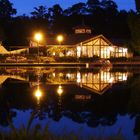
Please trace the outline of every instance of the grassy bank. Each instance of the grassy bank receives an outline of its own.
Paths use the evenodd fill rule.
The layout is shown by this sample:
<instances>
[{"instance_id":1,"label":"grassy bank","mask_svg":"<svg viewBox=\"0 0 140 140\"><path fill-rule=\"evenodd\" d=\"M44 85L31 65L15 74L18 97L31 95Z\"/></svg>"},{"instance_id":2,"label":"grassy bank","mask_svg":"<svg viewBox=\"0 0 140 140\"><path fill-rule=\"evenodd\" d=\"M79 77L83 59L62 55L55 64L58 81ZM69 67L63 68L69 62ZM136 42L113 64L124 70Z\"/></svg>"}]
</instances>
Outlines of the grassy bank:
<instances>
[{"instance_id":1,"label":"grassy bank","mask_svg":"<svg viewBox=\"0 0 140 140\"><path fill-rule=\"evenodd\" d=\"M49 131L48 127L47 125L43 131L41 131L41 129L40 125L36 125L33 129L29 131L29 129L24 127L23 125L22 128L18 129L19 130L15 129L12 125L12 130L10 132L6 133L1 133L0 131L0 140L85 140L84 138L80 137L80 132L79 130L79 134L72 133L72 132L68 134L64 134L60 136L61 135L56 135ZM99 136L89 136L89 137L85 139L88 140L125 140L125 139L121 133L121 131L119 130L116 135L108 136L109 137Z\"/></svg>"}]
</instances>

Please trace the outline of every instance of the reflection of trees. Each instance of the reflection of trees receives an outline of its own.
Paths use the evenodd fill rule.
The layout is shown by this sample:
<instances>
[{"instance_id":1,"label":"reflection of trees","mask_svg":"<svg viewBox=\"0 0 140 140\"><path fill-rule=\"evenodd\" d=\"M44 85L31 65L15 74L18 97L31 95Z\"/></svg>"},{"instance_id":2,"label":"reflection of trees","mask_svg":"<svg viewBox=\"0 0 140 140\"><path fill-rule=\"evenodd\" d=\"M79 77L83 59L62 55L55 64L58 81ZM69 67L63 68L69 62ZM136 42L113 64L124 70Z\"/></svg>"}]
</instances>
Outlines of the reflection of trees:
<instances>
[{"instance_id":1,"label":"reflection of trees","mask_svg":"<svg viewBox=\"0 0 140 140\"><path fill-rule=\"evenodd\" d=\"M14 116L15 118L16 116L16 112L11 110L13 109L10 108L10 107L9 103L3 103L0 107L0 125L4 126L8 126L10 121L11 123Z\"/></svg>"},{"instance_id":2,"label":"reflection of trees","mask_svg":"<svg viewBox=\"0 0 140 140\"><path fill-rule=\"evenodd\" d=\"M46 90L44 90L44 93L50 93L45 95L41 101L39 106L37 106L35 100L33 100L30 92L25 90L24 90L19 93L17 90L13 90L12 87L6 86L8 88L3 95L4 96L3 101L4 102L9 101L11 106L9 106L9 110L13 109L13 108L21 110L27 110L31 109L33 110L31 114L33 114L32 117L31 122L36 118L40 118L38 119L42 120L46 119L46 114L50 118L51 118L55 121L59 121L63 116L67 117L78 123L85 123L89 126L92 127L96 127L99 125L108 126L112 125L116 122L118 114L125 114L127 110L126 107L128 100L128 93L124 94L126 90L125 89L116 87L112 92L112 90L105 94L101 96L95 95L92 92L91 96L92 96L90 100L88 101L76 101L75 96L79 90L79 92L84 92L83 90L76 89L76 87L70 86L64 86L64 90L65 92L61 99L61 106L60 108L59 99L59 95L55 94L57 90L57 86L49 86L49 84ZM85 94L89 95L91 93L86 93L87 91L85 90ZM8 96L11 94L11 90L15 92L12 92L12 96ZM13 114L11 118L14 117ZM119 87L121 87L120 84ZM24 88L25 89L25 85ZM21 90L21 86L20 89Z\"/></svg>"},{"instance_id":3,"label":"reflection of trees","mask_svg":"<svg viewBox=\"0 0 140 140\"><path fill-rule=\"evenodd\" d=\"M132 114L133 119L135 116L136 118L135 123L134 134L136 135L140 135L140 85L139 87L140 80L140 76L135 75L135 77L133 81L131 81L131 85L130 89L131 93L131 97L129 103L129 113Z\"/></svg>"},{"instance_id":4,"label":"reflection of trees","mask_svg":"<svg viewBox=\"0 0 140 140\"><path fill-rule=\"evenodd\" d=\"M19 84L17 80L7 79L5 83L2 86L2 91L0 95L0 124L4 126L8 126L10 122L11 124L14 117L16 117L16 111L13 111L13 109L17 109L24 110L29 109L27 108L31 107L30 101L27 97L27 95L29 95L27 91L28 90L24 88L26 87L26 88L30 85L26 83L22 83L22 87L20 82ZM13 83L10 82L12 81ZM24 95L22 94L25 93ZM18 83L15 83L16 82Z\"/></svg>"},{"instance_id":5,"label":"reflection of trees","mask_svg":"<svg viewBox=\"0 0 140 140\"><path fill-rule=\"evenodd\" d=\"M139 112L140 110L140 96L139 92L140 94L140 89L139 85L140 81L140 76L136 76L135 78L131 83L131 90L130 88L131 94L131 99L129 103L129 108L131 112Z\"/></svg>"},{"instance_id":6,"label":"reflection of trees","mask_svg":"<svg viewBox=\"0 0 140 140\"><path fill-rule=\"evenodd\" d=\"M91 101L86 103L82 102L76 103L78 102L68 102L65 106L67 105L67 110L66 108L63 112L63 115L67 117L72 119L74 121L80 123L87 123L88 126L93 127L97 127L98 125L107 126L113 125L116 122L118 114L125 114L126 112L126 105L128 101L128 97L127 99L128 94L124 94L124 96L123 93L125 93L125 89L120 88L122 89L121 93L119 90L117 91L114 90L110 95L108 95L109 93L105 95L99 96L94 96L93 94L92 98L95 100L92 102Z\"/></svg>"},{"instance_id":7,"label":"reflection of trees","mask_svg":"<svg viewBox=\"0 0 140 140\"><path fill-rule=\"evenodd\" d=\"M56 94L58 86L52 85L48 85L44 85L43 92L44 90L45 95L41 101L39 106L37 106L35 101L32 98L31 94L34 89L29 89L29 84L26 83L24 84L14 82L13 85L8 79L2 87L3 90L0 95L0 125L4 126L8 126L8 118L12 122L12 118L16 117L16 113L11 110L15 109L22 110L27 110L32 109L33 111L31 112L32 116L29 124L36 118L41 120L45 120L47 115L50 118L55 121L59 121L62 117L66 117L78 123L85 123L91 127L96 127L100 125L103 126L107 126L114 125L117 120L117 115L124 115L127 113L131 115L136 118L136 122L134 132L136 135L140 134L140 101L140 89L139 85L140 81L140 76L134 75L134 79L129 79L123 86L123 83L118 83L115 85L104 94L100 96L84 89L76 86L77 85L72 85L64 86L64 94L62 94L61 107L60 107L58 94ZM86 100L79 101L75 99L75 95L79 95L77 94L90 95L92 99ZM7 105L6 102L10 102ZM43 78L45 79L46 74Z\"/></svg>"},{"instance_id":8,"label":"reflection of trees","mask_svg":"<svg viewBox=\"0 0 140 140\"><path fill-rule=\"evenodd\" d=\"M91 112L77 112L66 111L63 115L67 117L72 119L74 121L78 123L87 123L88 126L93 127L97 127L98 125L107 126L113 125L116 121L117 119L117 115L115 114L111 116L112 115L106 116L101 116L99 117L98 115Z\"/></svg>"},{"instance_id":9,"label":"reflection of trees","mask_svg":"<svg viewBox=\"0 0 140 140\"><path fill-rule=\"evenodd\" d=\"M86 102L87 101L78 102L74 100L74 92L71 96L68 92L67 95L64 95L62 103L62 110L59 109L59 105L55 102L58 100L54 100L51 104L48 104L48 113L49 117L56 121L59 121L63 115L64 116L67 117L78 123L87 123L88 126L93 127L97 127L98 125L107 126L113 125L116 122L118 114L125 114L127 110L126 107L127 101L128 103L128 97L127 99L128 94L124 94L124 96L123 93L125 93L125 89L122 89L121 87L122 92L119 91L120 89L119 90L115 92L114 90L111 95L95 96L93 94L92 98L94 98L94 102L91 101L92 99L91 100ZM120 92L118 95L118 91Z\"/></svg>"},{"instance_id":10,"label":"reflection of trees","mask_svg":"<svg viewBox=\"0 0 140 140\"><path fill-rule=\"evenodd\" d=\"M139 114L136 118L135 124L134 133L135 135L139 135L140 137L140 116Z\"/></svg>"}]
</instances>

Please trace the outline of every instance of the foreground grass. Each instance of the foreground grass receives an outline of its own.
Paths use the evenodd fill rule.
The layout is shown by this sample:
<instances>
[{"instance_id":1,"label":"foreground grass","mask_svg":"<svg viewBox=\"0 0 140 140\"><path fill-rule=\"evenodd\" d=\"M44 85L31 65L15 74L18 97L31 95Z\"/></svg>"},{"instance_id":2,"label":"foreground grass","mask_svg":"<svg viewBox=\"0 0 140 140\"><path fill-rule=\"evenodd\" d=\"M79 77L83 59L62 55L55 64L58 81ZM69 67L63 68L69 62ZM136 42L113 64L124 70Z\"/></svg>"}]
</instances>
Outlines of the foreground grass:
<instances>
[{"instance_id":1,"label":"foreground grass","mask_svg":"<svg viewBox=\"0 0 140 140\"><path fill-rule=\"evenodd\" d=\"M7 120L9 124L11 131L7 133L4 133L0 132L0 140L125 140L125 138L122 134L120 128L118 131L116 134L117 135L113 135L106 137L103 136L104 132L101 132L101 136L88 136L85 138L81 137L82 131L81 133L80 129L78 134L76 134L72 132L68 134L65 134L65 128L62 135L57 135L53 133L49 130L49 124L47 124L45 128L42 130L41 126L38 124L34 127L31 130L31 126L33 122L36 112L37 111L33 111L31 114L30 119L28 121L27 127L26 127L23 125L20 129L16 129L12 122L11 122L9 118Z\"/></svg>"},{"instance_id":2,"label":"foreground grass","mask_svg":"<svg viewBox=\"0 0 140 140\"><path fill-rule=\"evenodd\" d=\"M37 125L31 130L26 129L23 125L22 128L18 129L18 130L13 127L11 131L8 133L1 133L0 131L0 140L85 140L84 138L81 138L78 134L70 133L65 135L65 134L61 136L60 135L56 135L50 132L48 128L48 127L47 125L43 131L41 131L41 129L40 125ZM105 137L101 136L97 136L93 137L95 136L90 137L90 135L87 139L86 137L86 140L126 140L125 139L123 136L120 131L116 134L117 135Z\"/></svg>"}]
</instances>

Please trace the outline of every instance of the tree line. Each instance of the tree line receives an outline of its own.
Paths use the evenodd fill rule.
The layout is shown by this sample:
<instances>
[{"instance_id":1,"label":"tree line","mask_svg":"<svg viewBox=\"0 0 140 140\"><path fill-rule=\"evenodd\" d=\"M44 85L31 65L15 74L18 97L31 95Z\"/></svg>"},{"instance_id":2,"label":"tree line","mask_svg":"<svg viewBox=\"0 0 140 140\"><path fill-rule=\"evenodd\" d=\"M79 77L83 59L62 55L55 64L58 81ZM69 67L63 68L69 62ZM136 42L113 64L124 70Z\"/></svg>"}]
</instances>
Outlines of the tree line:
<instances>
[{"instance_id":1,"label":"tree line","mask_svg":"<svg viewBox=\"0 0 140 140\"><path fill-rule=\"evenodd\" d=\"M71 6L66 9L64 9L58 4L53 5L52 7L48 7L44 5L39 6L34 8L30 15L26 15L24 14L20 16L16 16L17 12L12 3L8 0L0 0L0 38L5 46L18 45L25 45L28 41L35 31L42 31L45 36L52 36L59 33L68 34L72 34L73 32L72 28L76 26L80 25L84 22L85 24L93 29L93 34L102 34L110 38L118 38L125 39L127 44L133 51L137 53L140 47L140 33L139 29L140 23L140 14L132 10L128 11L124 10L119 10L117 4L112 0L89 0L85 3L80 2Z\"/></svg>"}]
</instances>

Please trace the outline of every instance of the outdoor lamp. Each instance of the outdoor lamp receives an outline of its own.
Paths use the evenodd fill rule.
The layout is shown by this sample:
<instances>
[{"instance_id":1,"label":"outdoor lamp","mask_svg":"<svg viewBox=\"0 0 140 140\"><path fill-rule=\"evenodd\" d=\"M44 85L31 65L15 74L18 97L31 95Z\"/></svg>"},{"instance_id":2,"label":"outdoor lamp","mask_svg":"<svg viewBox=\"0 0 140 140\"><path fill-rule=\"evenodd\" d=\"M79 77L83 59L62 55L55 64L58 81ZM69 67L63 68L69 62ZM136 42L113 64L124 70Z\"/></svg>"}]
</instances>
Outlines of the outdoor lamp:
<instances>
[{"instance_id":1,"label":"outdoor lamp","mask_svg":"<svg viewBox=\"0 0 140 140\"><path fill-rule=\"evenodd\" d=\"M58 35L57 37L57 41L58 41L60 45L61 43L64 39L65 38L61 35Z\"/></svg>"},{"instance_id":2,"label":"outdoor lamp","mask_svg":"<svg viewBox=\"0 0 140 140\"><path fill-rule=\"evenodd\" d=\"M40 41L42 40L43 36L41 33L37 33L34 35L34 39L39 42Z\"/></svg>"},{"instance_id":3,"label":"outdoor lamp","mask_svg":"<svg viewBox=\"0 0 140 140\"><path fill-rule=\"evenodd\" d=\"M37 99L38 100L42 97L42 93L40 89L39 90L39 86L35 92L35 96Z\"/></svg>"},{"instance_id":4,"label":"outdoor lamp","mask_svg":"<svg viewBox=\"0 0 140 140\"><path fill-rule=\"evenodd\" d=\"M62 86L60 84L57 90L58 95L61 96L63 92Z\"/></svg>"}]
</instances>

